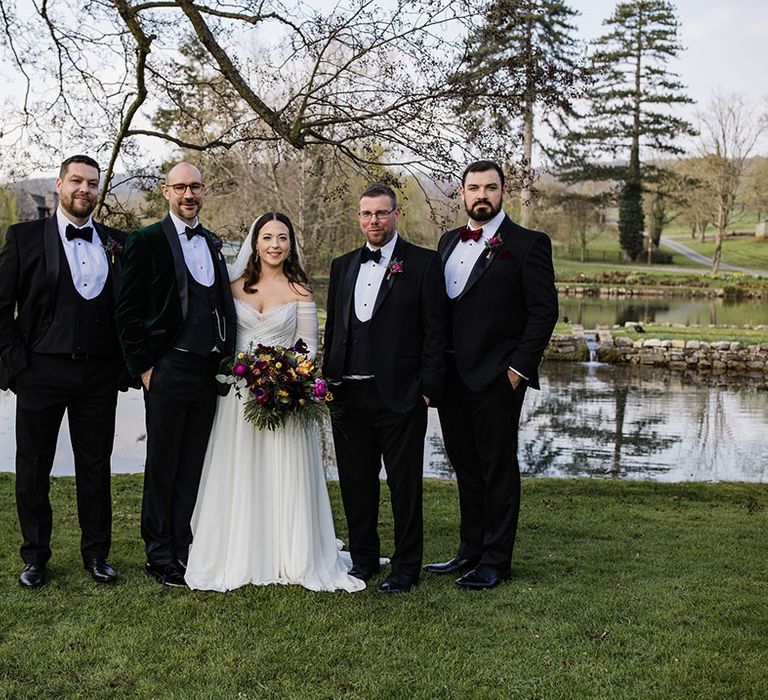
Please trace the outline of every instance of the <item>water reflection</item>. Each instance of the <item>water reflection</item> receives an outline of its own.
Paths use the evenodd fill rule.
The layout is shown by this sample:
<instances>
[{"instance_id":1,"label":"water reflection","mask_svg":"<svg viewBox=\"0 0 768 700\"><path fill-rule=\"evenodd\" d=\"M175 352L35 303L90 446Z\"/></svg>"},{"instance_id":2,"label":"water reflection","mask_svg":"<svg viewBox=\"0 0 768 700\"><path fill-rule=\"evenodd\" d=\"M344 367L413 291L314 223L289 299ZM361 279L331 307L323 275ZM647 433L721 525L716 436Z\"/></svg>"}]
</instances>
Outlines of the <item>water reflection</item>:
<instances>
[{"instance_id":1,"label":"water reflection","mask_svg":"<svg viewBox=\"0 0 768 700\"><path fill-rule=\"evenodd\" d=\"M698 378L654 368L549 362L542 367L542 392L528 391L520 431L520 463L527 476L596 477L685 481L735 481L768 482L768 403L767 378L746 381L727 376ZM120 396L113 463L114 472L138 472L143 469L145 441L142 394L134 390ZM436 410L430 408L424 463L427 476L452 478L453 473L446 456ZM13 471L14 442L13 423L14 396L0 391L0 471ZM71 449L65 420L60 434L53 474L60 475L73 474ZM329 429L321 434L324 463L329 478L337 478Z\"/></svg>"}]
</instances>

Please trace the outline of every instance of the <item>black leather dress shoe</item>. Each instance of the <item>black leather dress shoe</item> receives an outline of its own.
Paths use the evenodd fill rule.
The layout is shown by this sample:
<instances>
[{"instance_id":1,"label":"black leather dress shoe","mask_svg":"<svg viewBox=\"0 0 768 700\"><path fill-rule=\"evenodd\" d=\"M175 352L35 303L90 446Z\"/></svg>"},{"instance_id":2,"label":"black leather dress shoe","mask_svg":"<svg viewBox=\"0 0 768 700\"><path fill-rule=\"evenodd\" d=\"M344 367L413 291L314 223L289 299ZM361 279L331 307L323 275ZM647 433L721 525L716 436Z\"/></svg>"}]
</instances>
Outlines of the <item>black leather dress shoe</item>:
<instances>
[{"instance_id":1,"label":"black leather dress shoe","mask_svg":"<svg viewBox=\"0 0 768 700\"><path fill-rule=\"evenodd\" d=\"M359 565L353 565L349 571L349 575L357 578L365 582L366 582L380 572L380 566L370 567L366 567Z\"/></svg>"},{"instance_id":2,"label":"black leather dress shoe","mask_svg":"<svg viewBox=\"0 0 768 700\"><path fill-rule=\"evenodd\" d=\"M392 573L378 586L378 591L386 593L406 593L410 591L413 586L417 584L417 579L411 576L402 574Z\"/></svg>"},{"instance_id":3,"label":"black leather dress shoe","mask_svg":"<svg viewBox=\"0 0 768 700\"><path fill-rule=\"evenodd\" d=\"M447 574L467 571L477 566L477 561L468 559L460 556L457 556L446 562L426 564L423 568L430 573L441 574Z\"/></svg>"},{"instance_id":4,"label":"black leather dress shoe","mask_svg":"<svg viewBox=\"0 0 768 700\"><path fill-rule=\"evenodd\" d=\"M510 571L502 572L490 566L484 565L480 565L455 581L456 585L462 588L473 590L492 589L510 577Z\"/></svg>"},{"instance_id":5,"label":"black leather dress shoe","mask_svg":"<svg viewBox=\"0 0 768 700\"><path fill-rule=\"evenodd\" d=\"M158 565L147 562L145 565L146 574L152 577L160 584L171 587L186 587L186 583L184 579L184 575L181 571L176 563L170 563L166 565Z\"/></svg>"},{"instance_id":6,"label":"black leather dress shoe","mask_svg":"<svg viewBox=\"0 0 768 700\"><path fill-rule=\"evenodd\" d=\"M44 586L46 582L46 572L45 565L29 564L24 567L24 568L19 578L20 585L25 588L32 589Z\"/></svg>"},{"instance_id":7,"label":"black leather dress shoe","mask_svg":"<svg viewBox=\"0 0 768 700\"><path fill-rule=\"evenodd\" d=\"M94 558L85 564L85 568L96 582L103 583L112 583L116 581L117 577L117 573L107 561L106 559L98 559Z\"/></svg>"}]
</instances>

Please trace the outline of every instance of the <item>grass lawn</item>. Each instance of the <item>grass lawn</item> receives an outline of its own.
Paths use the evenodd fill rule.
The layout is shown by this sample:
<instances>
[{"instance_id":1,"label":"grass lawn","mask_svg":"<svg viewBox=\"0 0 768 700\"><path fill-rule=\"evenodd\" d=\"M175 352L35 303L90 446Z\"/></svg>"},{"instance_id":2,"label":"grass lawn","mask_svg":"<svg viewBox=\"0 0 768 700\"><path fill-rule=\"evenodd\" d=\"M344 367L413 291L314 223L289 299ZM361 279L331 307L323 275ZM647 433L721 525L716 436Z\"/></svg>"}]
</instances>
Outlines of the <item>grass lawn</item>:
<instances>
[{"instance_id":1,"label":"grass lawn","mask_svg":"<svg viewBox=\"0 0 768 700\"><path fill-rule=\"evenodd\" d=\"M411 594L389 598L372 588L357 594L315 594L296 587L248 587L225 595L164 589L145 576L139 530L140 476L116 476L113 561L122 578L114 587L98 587L80 568L72 478L53 480L54 538L50 585L39 591L22 591L15 580L20 569L12 474L1 474L0 487L0 697L352 698L768 698L768 608L765 597L768 568L764 539L768 521L768 485L724 484L669 485L595 480L524 480L521 524L512 581L491 592L459 591L448 577L426 576ZM426 558L432 560L451 555L456 545L457 491L454 483L429 481L426 485ZM343 535L337 484L330 485L338 532ZM391 543L391 516L382 508L382 542Z\"/></svg>"},{"instance_id":2,"label":"grass lawn","mask_svg":"<svg viewBox=\"0 0 768 700\"><path fill-rule=\"evenodd\" d=\"M768 333L764 330L722 327L707 327L695 326L687 327L678 325L674 326L663 324L642 324L644 333L635 332L634 327L628 327L610 328L613 338L624 336L630 338L634 341L640 339L681 340L698 340L711 343L721 341L740 342L746 345L763 344L768 344ZM573 331L573 324L558 322L553 334L562 335L570 335Z\"/></svg>"},{"instance_id":3,"label":"grass lawn","mask_svg":"<svg viewBox=\"0 0 768 700\"><path fill-rule=\"evenodd\" d=\"M722 248L722 262L750 269L768 270L768 239L759 240L753 236L745 237L724 237ZM711 258L715 248L714 233L710 232L703 243L688 236L676 236L675 239L686 246Z\"/></svg>"}]
</instances>

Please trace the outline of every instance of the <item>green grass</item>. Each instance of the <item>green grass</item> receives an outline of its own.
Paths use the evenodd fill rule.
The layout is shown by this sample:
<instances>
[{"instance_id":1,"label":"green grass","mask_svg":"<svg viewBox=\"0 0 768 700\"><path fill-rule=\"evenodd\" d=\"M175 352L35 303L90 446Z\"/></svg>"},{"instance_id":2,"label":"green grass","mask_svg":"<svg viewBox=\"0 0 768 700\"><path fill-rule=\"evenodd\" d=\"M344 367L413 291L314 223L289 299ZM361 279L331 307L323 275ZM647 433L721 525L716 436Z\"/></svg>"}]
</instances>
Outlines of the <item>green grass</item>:
<instances>
[{"instance_id":1,"label":"green grass","mask_svg":"<svg viewBox=\"0 0 768 700\"><path fill-rule=\"evenodd\" d=\"M761 344L768 344L768 331L745 328L686 326L672 326L664 324L645 324L641 324L645 333L638 333L632 328L625 327L611 328L612 337L628 337L633 340L653 338L663 340L697 340L711 343L719 341L741 342L746 345ZM554 330L555 335L570 335L573 330L573 324L558 322Z\"/></svg>"},{"instance_id":2,"label":"green grass","mask_svg":"<svg viewBox=\"0 0 768 700\"><path fill-rule=\"evenodd\" d=\"M578 251L570 252L561 248L554 249L556 271L560 274L569 274L583 269L595 271L612 270L645 265L644 258L638 261L630 262L623 259L615 232L604 231L589 243L586 261L581 262ZM723 242L722 261L729 264L756 270L768 270L768 239L759 240L752 236L725 237ZM663 233L694 250L711 258L714 252L714 232L708 230L704 244L692 238L687 230L671 229ZM711 267L692 260L662 245L662 250L672 256L672 263L654 266L662 270L667 267L678 267L708 271ZM754 222L750 228L754 230Z\"/></svg>"},{"instance_id":3,"label":"green grass","mask_svg":"<svg viewBox=\"0 0 768 700\"><path fill-rule=\"evenodd\" d=\"M753 236L745 237L724 237L722 248L722 262L750 269L768 270L768 239L758 239ZM710 232L702 244L698 239L693 239L689 236L677 236L674 238L684 245L711 258L715 250L714 232Z\"/></svg>"},{"instance_id":4,"label":"green grass","mask_svg":"<svg viewBox=\"0 0 768 700\"><path fill-rule=\"evenodd\" d=\"M39 591L22 591L15 581L20 569L12 474L1 474L0 487L0 697L361 698L763 698L768 696L765 586L768 573L764 534L768 525L768 485L663 484L593 480L524 480L521 522L512 581L491 592L458 591L449 577L425 576L413 593L389 598L372 588L357 594L317 594L295 587L247 587L225 595L164 589L143 575L139 532L140 476L114 477L115 535L111 559L122 577L114 587L98 587L80 568L72 478L53 480L54 538L50 585ZM432 561L452 554L456 545L457 493L454 483L428 481L426 485L426 558ZM339 533L343 536L337 484L329 485ZM391 515L382 507L382 534L386 549L391 541Z\"/></svg>"}]
</instances>

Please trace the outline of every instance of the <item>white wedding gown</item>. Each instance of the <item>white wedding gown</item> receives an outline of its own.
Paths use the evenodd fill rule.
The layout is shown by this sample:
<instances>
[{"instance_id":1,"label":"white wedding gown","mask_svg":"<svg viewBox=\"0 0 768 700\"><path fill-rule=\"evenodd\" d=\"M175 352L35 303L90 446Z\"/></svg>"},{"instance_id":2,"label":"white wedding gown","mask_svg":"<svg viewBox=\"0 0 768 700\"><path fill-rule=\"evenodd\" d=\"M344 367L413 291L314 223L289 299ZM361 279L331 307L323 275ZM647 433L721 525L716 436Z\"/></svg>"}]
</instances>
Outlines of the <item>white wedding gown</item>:
<instances>
[{"instance_id":1,"label":"white wedding gown","mask_svg":"<svg viewBox=\"0 0 768 700\"><path fill-rule=\"evenodd\" d=\"M260 430L244 420L242 402L232 389L227 396L218 398L217 410L205 458L197 500L192 520L193 541L189 554L186 582L193 589L227 591L249 584L299 584L312 591L355 591L365 588L364 582L347 574L351 564L349 555L338 550L321 457L317 425L291 421L274 431ZM262 314L243 301L236 299L238 347L246 348L250 342L290 347L301 337L315 356L318 332L317 310L315 302L292 302L266 309Z\"/></svg>"}]
</instances>

